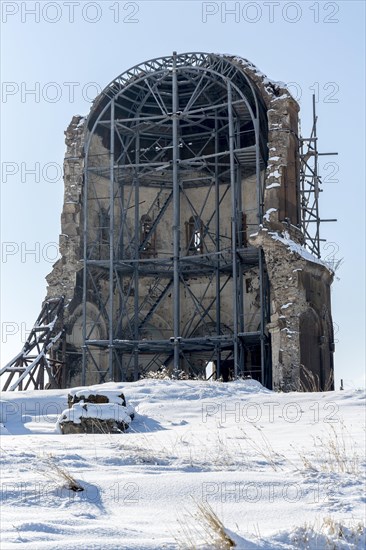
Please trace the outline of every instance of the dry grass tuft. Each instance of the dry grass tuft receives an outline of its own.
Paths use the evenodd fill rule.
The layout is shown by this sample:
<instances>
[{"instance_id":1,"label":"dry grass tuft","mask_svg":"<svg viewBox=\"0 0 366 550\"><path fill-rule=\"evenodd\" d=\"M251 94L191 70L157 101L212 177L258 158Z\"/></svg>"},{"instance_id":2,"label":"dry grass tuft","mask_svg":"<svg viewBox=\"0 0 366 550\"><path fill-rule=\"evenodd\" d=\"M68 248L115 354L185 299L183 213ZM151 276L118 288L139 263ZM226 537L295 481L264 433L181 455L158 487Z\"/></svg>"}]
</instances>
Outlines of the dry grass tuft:
<instances>
[{"instance_id":1,"label":"dry grass tuft","mask_svg":"<svg viewBox=\"0 0 366 550\"><path fill-rule=\"evenodd\" d=\"M188 550L202 548L206 550L225 550L236 547L235 543L227 533L223 524L209 504L205 503L196 503L197 507L197 511L195 514L189 513L188 520L179 520L181 531L179 539L175 537L180 549Z\"/></svg>"},{"instance_id":2,"label":"dry grass tuft","mask_svg":"<svg viewBox=\"0 0 366 550\"><path fill-rule=\"evenodd\" d=\"M315 374L303 365L301 365L301 370L302 380L300 383L300 387L301 391L306 392L314 392L331 391L333 387L334 383L334 376L332 372L326 382L324 390L321 389L321 386L319 376Z\"/></svg>"},{"instance_id":3,"label":"dry grass tuft","mask_svg":"<svg viewBox=\"0 0 366 550\"><path fill-rule=\"evenodd\" d=\"M306 470L311 470L315 472L322 472L357 475L360 473L360 457L357 451L357 447L356 442L346 427L342 420L339 424L330 426L328 434L321 437L317 435L314 439L315 452L311 454L307 454L303 451L298 452L300 457Z\"/></svg>"},{"instance_id":4,"label":"dry grass tuft","mask_svg":"<svg viewBox=\"0 0 366 550\"><path fill-rule=\"evenodd\" d=\"M60 466L54 461L54 456L53 458L51 454L46 457L41 459L41 463L47 468L41 470L45 475L54 481L58 482L62 482L62 485L69 490L75 492L80 492L84 491L84 487L73 477L71 473L64 468Z\"/></svg>"},{"instance_id":5,"label":"dry grass tuft","mask_svg":"<svg viewBox=\"0 0 366 550\"><path fill-rule=\"evenodd\" d=\"M254 450L256 454L262 457L270 466L274 471L282 470L282 463L286 460L284 455L280 454L276 452L268 439L259 426L253 425L253 428L257 430L258 437L250 437L242 428L240 429L244 436L244 438L248 445Z\"/></svg>"},{"instance_id":6,"label":"dry grass tuft","mask_svg":"<svg viewBox=\"0 0 366 550\"><path fill-rule=\"evenodd\" d=\"M336 520L328 515L321 520L318 520L313 523L305 523L301 528L297 529L291 538L293 543L295 543L297 548L302 549L315 548L313 547L331 550L351 548L359 548L364 547L365 541L365 526L361 521L351 520L347 522Z\"/></svg>"},{"instance_id":7,"label":"dry grass tuft","mask_svg":"<svg viewBox=\"0 0 366 550\"><path fill-rule=\"evenodd\" d=\"M232 548L236 546L234 542L226 532L223 524L211 507L208 503L198 503L198 514L202 520L202 525L206 532L208 539L211 538L214 543L214 548L221 549L223 550L228 548Z\"/></svg>"}]
</instances>

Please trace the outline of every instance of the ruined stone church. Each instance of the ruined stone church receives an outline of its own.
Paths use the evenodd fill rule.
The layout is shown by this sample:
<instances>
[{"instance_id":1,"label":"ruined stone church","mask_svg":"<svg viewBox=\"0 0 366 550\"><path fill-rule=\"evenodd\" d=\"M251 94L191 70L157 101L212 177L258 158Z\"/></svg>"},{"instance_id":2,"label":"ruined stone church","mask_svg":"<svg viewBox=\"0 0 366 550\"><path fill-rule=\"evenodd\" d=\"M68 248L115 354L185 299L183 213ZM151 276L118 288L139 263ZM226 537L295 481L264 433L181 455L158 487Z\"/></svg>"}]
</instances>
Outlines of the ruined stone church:
<instances>
[{"instance_id":1,"label":"ruined stone church","mask_svg":"<svg viewBox=\"0 0 366 550\"><path fill-rule=\"evenodd\" d=\"M47 295L38 325L50 328L44 338L45 353L36 365L23 357L2 372L10 376L12 367L17 367L23 385L31 373L35 387L71 386L109 381L132 381L163 368L175 376L230 380L239 377L252 377L270 389L304 391L333 389L333 357L334 347L330 295L333 271L320 257L318 198L320 182L317 169L317 140L315 131L307 140L299 135L299 106L283 84L271 81L246 59L227 55L176 52L172 55L143 62L115 78L94 101L88 117L74 116L66 132L66 153L64 163L64 202L61 216L60 257L47 278Z\"/></svg>"}]
</instances>

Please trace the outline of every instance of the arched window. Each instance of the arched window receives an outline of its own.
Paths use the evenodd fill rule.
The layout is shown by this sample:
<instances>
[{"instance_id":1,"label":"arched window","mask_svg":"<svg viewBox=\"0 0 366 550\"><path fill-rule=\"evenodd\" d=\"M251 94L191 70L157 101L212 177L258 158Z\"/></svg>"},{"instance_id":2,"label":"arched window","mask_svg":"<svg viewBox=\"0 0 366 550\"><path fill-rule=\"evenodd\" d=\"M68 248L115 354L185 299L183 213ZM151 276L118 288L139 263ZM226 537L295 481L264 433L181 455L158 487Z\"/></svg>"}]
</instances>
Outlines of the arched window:
<instances>
[{"instance_id":1,"label":"arched window","mask_svg":"<svg viewBox=\"0 0 366 550\"><path fill-rule=\"evenodd\" d=\"M140 247L141 255L147 257L155 255L155 234L151 234L151 230L153 225L153 223L149 215L145 215L141 216L140 223Z\"/></svg>"},{"instance_id":2,"label":"arched window","mask_svg":"<svg viewBox=\"0 0 366 550\"><path fill-rule=\"evenodd\" d=\"M102 208L99 213L99 230L98 234L99 248L99 259L105 259L109 257L109 229L110 221L109 214L106 210Z\"/></svg>"},{"instance_id":3,"label":"arched window","mask_svg":"<svg viewBox=\"0 0 366 550\"><path fill-rule=\"evenodd\" d=\"M198 254L202 253L203 235L202 227L202 223L201 219L197 216L192 216L186 224L186 231L187 249L188 253L198 253Z\"/></svg>"},{"instance_id":4,"label":"arched window","mask_svg":"<svg viewBox=\"0 0 366 550\"><path fill-rule=\"evenodd\" d=\"M241 222L241 226L240 233L241 231L239 242L239 247L247 247L248 245L247 232L248 227L247 224L247 217L246 213L242 213Z\"/></svg>"},{"instance_id":5,"label":"arched window","mask_svg":"<svg viewBox=\"0 0 366 550\"><path fill-rule=\"evenodd\" d=\"M300 315L300 360L301 364L300 379L304 391L323 391L324 387L321 351L321 327L318 314L310 307Z\"/></svg>"}]
</instances>

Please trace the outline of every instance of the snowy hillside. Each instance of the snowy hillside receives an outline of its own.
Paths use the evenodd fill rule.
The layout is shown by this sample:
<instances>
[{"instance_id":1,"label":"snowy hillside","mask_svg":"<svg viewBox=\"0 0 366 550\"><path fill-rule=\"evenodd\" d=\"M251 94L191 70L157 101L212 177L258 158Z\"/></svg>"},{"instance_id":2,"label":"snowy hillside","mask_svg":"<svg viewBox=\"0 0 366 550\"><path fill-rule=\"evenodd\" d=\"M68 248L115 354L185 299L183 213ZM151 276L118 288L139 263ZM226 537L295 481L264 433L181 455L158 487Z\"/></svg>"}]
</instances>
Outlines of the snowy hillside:
<instances>
[{"instance_id":1,"label":"snowy hillside","mask_svg":"<svg viewBox=\"0 0 366 550\"><path fill-rule=\"evenodd\" d=\"M228 383L191 381L143 380L134 384L104 384L102 389L122 389L128 403L136 409L136 415L128 431L120 434L61 435L56 429L56 420L67 405L67 390L36 392L3 393L1 405L2 517L1 549L93 550L203 548L229 548L232 540L239 549L282 549L365 548L365 393L345 391L307 394L281 394L270 392L253 380ZM70 483L80 484L81 491L69 490Z\"/></svg>"}]
</instances>

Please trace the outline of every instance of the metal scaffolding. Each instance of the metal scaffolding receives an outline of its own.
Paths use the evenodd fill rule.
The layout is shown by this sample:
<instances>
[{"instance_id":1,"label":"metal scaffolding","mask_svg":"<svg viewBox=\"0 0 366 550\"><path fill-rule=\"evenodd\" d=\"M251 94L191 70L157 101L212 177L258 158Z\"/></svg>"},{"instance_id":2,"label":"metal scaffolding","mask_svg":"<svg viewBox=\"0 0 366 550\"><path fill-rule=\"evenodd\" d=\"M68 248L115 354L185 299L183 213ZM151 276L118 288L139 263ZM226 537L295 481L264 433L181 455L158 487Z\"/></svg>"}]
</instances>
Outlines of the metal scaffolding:
<instances>
[{"instance_id":1,"label":"metal scaffolding","mask_svg":"<svg viewBox=\"0 0 366 550\"><path fill-rule=\"evenodd\" d=\"M26 390L31 387L32 389L41 390L49 388L65 387L65 343L63 325L63 319L64 297L46 300L38 317L20 353L16 356L0 370L0 376L7 375L2 391ZM58 350L60 341L63 343Z\"/></svg>"},{"instance_id":2,"label":"metal scaffolding","mask_svg":"<svg viewBox=\"0 0 366 550\"><path fill-rule=\"evenodd\" d=\"M263 173L267 160L267 122L265 106L250 80L238 65L221 56L192 53L178 55L174 52L172 56L149 61L126 72L111 83L96 101L87 123L89 131L85 149L84 195L83 344L83 384L92 370L99 381L135 379L156 366L170 367L175 374L183 366L192 375L202 375L200 366L214 361L218 377L230 367L233 376L252 374L266 385L270 384L270 360L269 337L265 328L269 318L269 286L262 252L247 245L241 180L253 175L256 187L256 226L263 220ZM253 268L257 272L260 283L260 322L257 331L246 330L244 303L244 275ZM154 317L161 315L169 298L172 310L172 324L168 329L155 330ZM231 234L222 234L223 204L228 199L231 203ZM163 223L171 215L171 247L159 248ZM229 289L231 295L232 317L230 326L222 320L222 305ZM246 366L248 350L260 350L258 372L250 372ZM192 318L183 325L182 300L190 303ZM96 305L100 314L91 320L88 314L88 299ZM188 218L182 228L182 204ZM200 201L194 200L192 192L200 189ZM201 286L199 294L192 283L198 279ZM143 295L141 280L150 291ZM214 286L214 297L208 297Z\"/></svg>"},{"instance_id":3,"label":"metal scaffolding","mask_svg":"<svg viewBox=\"0 0 366 550\"><path fill-rule=\"evenodd\" d=\"M313 121L311 133L309 138L300 137L300 199L299 203L301 224L300 227L303 234L306 246L311 252L319 258L321 257L321 242L326 241L320 237L320 227L322 222L336 222L336 219L321 219L319 212L319 196L322 191L321 186L322 182L319 170L319 156L337 155L337 153L319 153L318 146L316 104L315 94L312 98L312 105Z\"/></svg>"}]
</instances>

